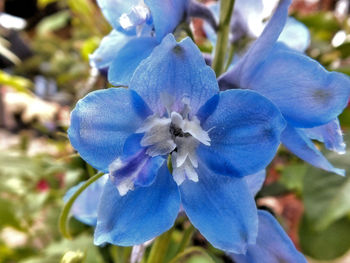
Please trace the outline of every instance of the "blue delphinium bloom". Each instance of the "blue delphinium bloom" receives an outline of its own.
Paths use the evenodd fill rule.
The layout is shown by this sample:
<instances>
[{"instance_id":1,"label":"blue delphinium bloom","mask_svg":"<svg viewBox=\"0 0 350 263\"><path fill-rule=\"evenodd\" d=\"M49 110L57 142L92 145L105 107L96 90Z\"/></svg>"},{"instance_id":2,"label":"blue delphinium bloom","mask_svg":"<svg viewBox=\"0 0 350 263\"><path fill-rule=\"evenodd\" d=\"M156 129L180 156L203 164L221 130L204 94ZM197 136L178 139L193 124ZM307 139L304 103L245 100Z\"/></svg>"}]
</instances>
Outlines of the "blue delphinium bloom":
<instances>
[{"instance_id":1,"label":"blue delphinium bloom","mask_svg":"<svg viewBox=\"0 0 350 263\"><path fill-rule=\"evenodd\" d=\"M171 33L184 17L187 9L189 0L165 0L161 1L157 0L131 0L127 1L121 0L98 0L97 2L106 18L113 28L110 34L103 39L99 47L90 57L91 65L98 68L109 68L108 75L109 82L116 86L124 85L128 85L131 77L138 64L151 53L154 47L159 44L162 39L166 34Z\"/></svg>"},{"instance_id":2,"label":"blue delphinium bloom","mask_svg":"<svg viewBox=\"0 0 350 263\"><path fill-rule=\"evenodd\" d=\"M172 226L177 216L181 204L191 222L215 247L235 253L243 253L248 245L255 243L257 231L257 212L254 200L243 177L260 171L271 161L277 149L280 139L280 134L285 127L285 121L276 107L267 99L253 91L232 90L219 93L218 86L214 72L205 63L200 51L188 37L178 44L172 35L168 35L149 57L139 65L131 80L129 89L115 88L92 92L78 103L71 116L71 125L68 132L71 143L85 160L99 170L109 174L109 179L105 185L99 204L95 234L95 245L111 243L123 246L140 244L161 234ZM171 156L172 174L167 167L167 156Z\"/></svg>"},{"instance_id":3,"label":"blue delphinium bloom","mask_svg":"<svg viewBox=\"0 0 350 263\"><path fill-rule=\"evenodd\" d=\"M252 245L248 245L247 252L244 254L238 254L230 253L229 256L237 263L277 263L281 262L292 263L307 263L305 258L295 247L293 243L274 217L268 212L262 210L258 210L259 226L258 234L256 244Z\"/></svg>"},{"instance_id":4,"label":"blue delphinium bloom","mask_svg":"<svg viewBox=\"0 0 350 263\"><path fill-rule=\"evenodd\" d=\"M108 78L109 82L116 86L127 86L135 70L142 60L149 56L155 46L157 46L166 35L173 32L180 22L190 16L194 16L201 17L208 20L211 25L215 28L215 21L210 11L203 5L194 0L97 0L98 3L105 17L113 27L113 30L102 40L100 45L94 53L90 57L91 66L101 69L108 69Z\"/></svg>"},{"instance_id":5,"label":"blue delphinium bloom","mask_svg":"<svg viewBox=\"0 0 350 263\"><path fill-rule=\"evenodd\" d=\"M242 59L238 62L234 68L221 76L219 80L220 89L225 90L235 88L254 90L265 96L278 106L287 122L287 127L282 134L281 141L288 149L302 159L317 167L342 175L346 172L341 169L334 168L310 140L315 139L325 142L327 148L343 153L345 147L337 117L347 105L350 93L350 81L348 77L340 73L326 71L319 63L300 52L295 51L280 43L276 42L285 23L290 0L282 0L277 10L259 39L255 42Z\"/></svg>"},{"instance_id":6,"label":"blue delphinium bloom","mask_svg":"<svg viewBox=\"0 0 350 263\"><path fill-rule=\"evenodd\" d=\"M236 0L235 3L233 15L231 20L230 31L230 38L233 43L239 40L243 37L247 37L255 39L259 37L263 31L266 25L266 15L264 11L264 5L267 1L259 0ZM288 17L285 25L277 41L279 41L296 50L303 52L307 49L310 43L310 32L306 26L292 17ZM204 29L208 38L215 47L216 39L216 33L212 26L207 23L204 23ZM220 3L218 2L209 4L209 8L210 8L218 21L219 18L219 9Z\"/></svg>"}]
</instances>

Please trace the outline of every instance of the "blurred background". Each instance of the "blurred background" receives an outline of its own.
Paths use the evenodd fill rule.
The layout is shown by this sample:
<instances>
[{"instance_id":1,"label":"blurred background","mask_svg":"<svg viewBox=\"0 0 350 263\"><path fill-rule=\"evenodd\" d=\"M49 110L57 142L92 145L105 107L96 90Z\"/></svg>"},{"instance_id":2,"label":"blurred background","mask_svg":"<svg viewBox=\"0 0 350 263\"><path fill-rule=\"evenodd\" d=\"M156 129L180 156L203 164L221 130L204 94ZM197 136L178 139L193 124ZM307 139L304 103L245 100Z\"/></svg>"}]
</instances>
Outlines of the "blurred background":
<instances>
[{"instance_id":1,"label":"blurred background","mask_svg":"<svg viewBox=\"0 0 350 263\"><path fill-rule=\"evenodd\" d=\"M95 170L81 159L71 147L66 134L69 123L69 115L76 102L90 91L108 87L104 73L90 67L89 56L96 48L104 35L108 34L111 28L105 20L94 0L0 0L0 262L46 263L63 262L126 262L131 250L115 247L98 248L93 246L92 238L93 230L74 219L71 220L71 229L75 238L69 241L62 238L58 229L58 218L63 205L62 197L69 188L95 174ZM273 211L297 247L313 262L350 262L350 179L331 174L307 165L282 147L267 171L268 176L264 187L257 197L257 205ZM289 13L307 26L311 35L311 41L306 53L330 70L337 71L350 75L350 0L294 0ZM222 253L212 248L197 232L191 242L205 248L215 262L231 262ZM209 52L212 48L205 34L200 20L193 20L196 42L203 51ZM337 167L345 168L350 174L350 153L344 155L326 154L330 161ZM346 140L350 146L350 107L340 117ZM179 222L176 230L180 239L184 222Z\"/></svg>"}]
</instances>

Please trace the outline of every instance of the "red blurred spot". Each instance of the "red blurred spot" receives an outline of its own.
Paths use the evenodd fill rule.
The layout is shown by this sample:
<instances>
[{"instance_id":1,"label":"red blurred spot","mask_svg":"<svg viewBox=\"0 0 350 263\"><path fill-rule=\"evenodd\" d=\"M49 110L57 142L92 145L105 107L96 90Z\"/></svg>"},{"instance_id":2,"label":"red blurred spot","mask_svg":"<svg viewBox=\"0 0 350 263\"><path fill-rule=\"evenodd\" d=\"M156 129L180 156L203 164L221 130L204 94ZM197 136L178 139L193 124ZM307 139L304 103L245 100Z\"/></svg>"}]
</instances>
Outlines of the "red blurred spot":
<instances>
[{"instance_id":1,"label":"red blurred spot","mask_svg":"<svg viewBox=\"0 0 350 263\"><path fill-rule=\"evenodd\" d=\"M41 179L37 184L36 186L36 190L40 192L45 192L49 190L50 188L49 184L45 179Z\"/></svg>"}]
</instances>

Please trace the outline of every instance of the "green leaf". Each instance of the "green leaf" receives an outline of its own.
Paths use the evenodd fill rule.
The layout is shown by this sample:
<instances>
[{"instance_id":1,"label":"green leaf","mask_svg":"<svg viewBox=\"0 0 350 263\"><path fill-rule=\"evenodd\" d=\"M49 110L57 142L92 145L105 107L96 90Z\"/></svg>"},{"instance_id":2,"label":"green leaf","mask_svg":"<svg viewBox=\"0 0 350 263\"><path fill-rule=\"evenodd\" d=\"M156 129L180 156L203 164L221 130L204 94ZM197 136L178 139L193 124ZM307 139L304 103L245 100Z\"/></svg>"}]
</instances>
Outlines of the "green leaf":
<instances>
[{"instance_id":1,"label":"green leaf","mask_svg":"<svg viewBox=\"0 0 350 263\"><path fill-rule=\"evenodd\" d=\"M66 26L68 23L71 16L69 11L61 11L54 14L43 19L38 25L36 29L39 36L40 35L44 35L53 31L58 30Z\"/></svg>"},{"instance_id":2,"label":"green leaf","mask_svg":"<svg viewBox=\"0 0 350 263\"><path fill-rule=\"evenodd\" d=\"M0 225L1 229L3 226L12 226L18 229L21 229L20 224L17 218L16 217L16 207L14 203L9 200L4 199L0 199L0 209L1 213L0 220Z\"/></svg>"},{"instance_id":3,"label":"green leaf","mask_svg":"<svg viewBox=\"0 0 350 263\"><path fill-rule=\"evenodd\" d=\"M33 85L31 81L25 78L8 74L5 72L0 70L0 84L10 86L14 89L19 92L23 92L28 93Z\"/></svg>"},{"instance_id":4,"label":"green leaf","mask_svg":"<svg viewBox=\"0 0 350 263\"><path fill-rule=\"evenodd\" d=\"M303 252L308 255L316 259L323 260L331 260L339 257L345 254L349 250L350 246L350 220L346 218L341 219L335 222L328 227L322 231L315 231L313 221L308 220L305 215L303 219L302 219L299 231L300 244Z\"/></svg>"},{"instance_id":5,"label":"green leaf","mask_svg":"<svg viewBox=\"0 0 350 263\"><path fill-rule=\"evenodd\" d=\"M321 230L325 229L333 222L347 215L350 211L350 177L344 177L312 167L307 172L307 174L304 178L304 185L303 196L306 214L311 221L312 219L316 229ZM330 153L326 154L327 159L337 167L344 168L349 172L350 170L350 152L341 156L335 153Z\"/></svg>"},{"instance_id":6,"label":"green leaf","mask_svg":"<svg viewBox=\"0 0 350 263\"><path fill-rule=\"evenodd\" d=\"M297 191L298 193L302 193L303 187L303 179L308 169L308 166L304 164L293 164L288 166L282 171L282 176L279 182L284 185L287 189L293 191Z\"/></svg>"}]
</instances>

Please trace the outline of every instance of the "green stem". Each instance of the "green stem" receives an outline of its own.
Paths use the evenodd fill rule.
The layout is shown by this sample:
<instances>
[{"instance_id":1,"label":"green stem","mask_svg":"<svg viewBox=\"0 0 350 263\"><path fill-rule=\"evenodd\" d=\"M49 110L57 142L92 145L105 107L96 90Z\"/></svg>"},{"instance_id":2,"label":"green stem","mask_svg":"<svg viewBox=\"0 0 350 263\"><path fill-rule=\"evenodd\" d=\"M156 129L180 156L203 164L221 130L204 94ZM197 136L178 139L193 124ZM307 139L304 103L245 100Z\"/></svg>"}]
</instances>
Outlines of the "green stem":
<instances>
[{"instance_id":1,"label":"green stem","mask_svg":"<svg viewBox=\"0 0 350 263\"><path fill-rule=\"evenodd\" d=\"M222 0L220 6L220 18L219 25L217 33L217 41L215 49L215 53L213 62L212 67L215 72L217 77L223 73L226 59L226 54L227 46L229 38L230 26L230 22L233 10L235 0Z\"/></svg>"},{"instance_id":2,"label":"green stem","mask_svg":"<svg viewBox=\"0 0 350 263\"><path fill-rule=\"evenodd\" d=\"M147 263L162 263L164 260L171 240L172 230L171 228L170 230L161 235L162 236L157 237L152 247L148 258Z\"/></svg>"},{"instance_id":3,"label":"green stem","mask_svg":"<svg viewBox=\"0 0 350 263\"><path fill-rule=\"evenodd\" d=\"M184 251L188 244L191 239L195 229L193 226L194 225L190 225L185 231L184 233L178 249L176 255L182 253Z\"/></svg>"},{"instance_id":4,"label":"green stem","mask_svg":"<svg viewBox=\"0 0 350 263\"><path fill-rule=\"evenodd\" d=\"M229 52L229 56L228 56L224 70L224 72L226 72L230 66L234 56L234 46L232 43L230 46Z\"/></svg>"},{"instance_id":5,"label":"green stem","mask_svg":"<svg viewBox=\"0 0 350 263\"><path fill-rule=\"evenodd\" d=\"M104 175L104 173L98 173L92 177L83 184L71 197L65 205L61 213L59 221L59 228L63 236L68 239L71 239L71 236L69 232L69 225L68 227L69 219L69 215L71 208L78 197L89 185L93 183Z\"/></svg>"}]
</instances>

